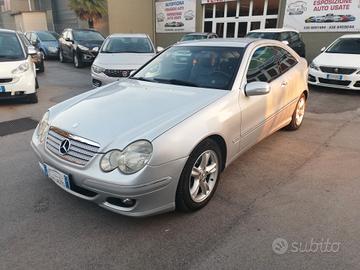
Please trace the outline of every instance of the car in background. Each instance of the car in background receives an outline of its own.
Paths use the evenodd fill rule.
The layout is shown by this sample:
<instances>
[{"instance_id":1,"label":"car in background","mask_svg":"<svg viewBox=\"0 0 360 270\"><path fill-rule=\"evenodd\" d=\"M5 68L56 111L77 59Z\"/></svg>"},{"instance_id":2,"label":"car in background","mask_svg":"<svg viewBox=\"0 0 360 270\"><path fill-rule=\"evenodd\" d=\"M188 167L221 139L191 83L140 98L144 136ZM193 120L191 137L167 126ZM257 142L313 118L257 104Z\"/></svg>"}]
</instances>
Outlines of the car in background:
<instances>
[{"instance_id":1,"label":"car in background","mask_svg":"<svg viewBox=\"0 0 360 270\"><path fill-rule=\"evenodd\" d=\"M352 15L341 15L341 20L342 22L346 22L355 21L356 19L357 18Z\"/></svg>"},{"instance_id":2,"label":"car in background","mask_svg":"<svg viewBox=\"0 0 360 270\"><path fill-rule=\"evenodd\" d=\"M98 32L94 30L90 29L65 29L62 34L59 40L60 48L59 54L59 58L60 62L72 62L76 68L80 68L87 64L92 64L97 55L100 48L105 40L103 36Z\"/></svg>"},{"instance_id":3,"label":"car in background","mask_svg":"<svg viewBox=\"0 0 360 270\"><path fill-rule=\"evenodd\" d=\"M35 65L36 71L38 73L42 73L45 71L44 56L42 52L31 44L27 37L26 38L25 34L19 31L17 33L21 41L26 48L31 46L32 47L33 47L36 52L37 53L32 55L32 59Z\"/></svg>"},{"instance_id":4,"label":"car in background","mask_svg":"<svg viewBox=\"0 0 360 270\"><path fill-rule=\"evenodd\" d=\"M180 27L184 26L184 23L180 22L177 22L173 21L171 22L165 23L165 27Z\"/></svg>"},{"instance_id":5,"label":"car in background","mask_svg":"<svg viewBox=\"0 0 360 270\"><path fill-rule=\"evenodd\" d=\"M307 77L307 62L282 42L270 40L240 39L214 40L177 43L152 59L128 78L123 78L118 82L87 92L56 105L46 112L33 134L31 145L38 157L43 174L65 191L77 197L91 201L108 210L130 216L148 216L177 209L186 212L199 210L211 200L220 181L220 175L237 157L271 134L284 127L290 130L297 130L303 122L308 94ZM174 61L180 54L185 59L180 62Z\"/></svg>"},{"instance_id":6,"label":"car in background","mask_svg":"<svg viewBox=\"0 0 360 270\"><path fill-rule=\"evenodd\" d=\"M193 20L195 18L195 14L193 10L189 10L185 12L184 15L185 20Z\"/></svg>"},{"instance_id":7,"label":"car in background","mask_svg":"<svg viewBox=\"0 0 360 270\"><path fill-rule=\"evenodd\" d=\"M288 4L287 11L289 14L290 15L300 15L304 13L307 9L307 2L303 1L297 1L293 3Z\"/></svg>"},{"instance_id":8,"label":"car in background","mask_svg":"<svg viewBox=\"0 0 360 270\"><path fill-rule=\"evenodd\" d=\"M32 45L38 49L43 55L44 59L53 58L58 58L59 52L59 43L58 41L50 32L46 31L33 31L29 32L26 32L25 35Z\"/></svg>"},{"instance_id":9,"label":"car in background","mask_svg":"<svg viewBox=\"0 0 360 270\"><path fill-rule=\"evenodd\" d=\"M306 54L305 49L305 44L302 39L299 32L296 30L284 28L269 28L265 29L261 29L250 31L245 37L254 38L269 39L281 41L282 42L290 47L302 57L305 57Z\"/></svg>"},{"instance_id":10,"label":"car in background","mask_svg":"<svg viewBox=\"0 0 360 270\"><path fill-rule=\"evenodd\" d=\"M194 33L190 33L183 36L180 41L198 40L205 39L209 39L218 38L218 35L215 33L210 33L196 32Z\"/></svg>"},{"instance_id":11,"label":"car in background","mask_svg":"<svg viewBox=\"0 0 360 270\"><path fill-rule=\"evenodd\" d=\"M123 77L128 77L133 70L136 70L156 55L156 50L149 36L145 34L113 34L106 39L97 56L92 66L92 82L94 86L98 87L115 81Z\"/></svg>"},{"instance_id":12,"label":"car in background","mask_svg":"<svg viewBox=\"0 0 360 270\"><path fill-rule=\"evenodd\" d=\"M60 36L61 35L54 31L48 31L49 33L53 35L56 39L57 40L59 40Z\"/></svg>"},{"instance_id":13,"label":"car in background","mask_svg":"<svg viewBox=\"0 0 360 270\"><path fill-rule=\"evenodd\" d=\"M312 85L345 89L360 90L360 34L350 34L342 36L334 41L331 45L326 48L324 47L320 55L313 60L309 67L308 83Z\"/></svg>"},{"instance_id":14,"label":"car in background","mask_svg":"<svg viewBox=\"0 0 360 270\"><path fill-rule=\"evenodd\" d=\"M26 47L19 35L16 31L0 29L0 99L24 98L31 103L37 103L38 101L36 90L38 86L36 76L36 69L31 56L36 54L36 49L32 46Z\"/></svg>"}]
</instances>

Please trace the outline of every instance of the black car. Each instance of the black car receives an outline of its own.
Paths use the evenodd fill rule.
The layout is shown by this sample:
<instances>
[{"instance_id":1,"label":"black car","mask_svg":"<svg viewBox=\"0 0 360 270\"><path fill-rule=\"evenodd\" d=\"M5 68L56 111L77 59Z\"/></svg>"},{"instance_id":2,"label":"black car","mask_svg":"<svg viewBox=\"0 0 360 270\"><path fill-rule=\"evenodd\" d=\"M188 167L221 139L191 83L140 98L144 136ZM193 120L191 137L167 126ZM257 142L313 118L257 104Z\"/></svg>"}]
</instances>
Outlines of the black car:
<instances>
[{"instance_id":1,"label":"black car","mask_svg":"<svg viewBox=\"0 0 360 270\"><path fill-rule=\"evenodd\" d=\"M60 48L59 55L60 62L67 62L65 61L73 62L76 68L80 68L87 64L91 64L97 56L99 49L104 41L104 37L98 32L94 30L86 29L65 29L61 35L59 39L59 44Z\"/></svg>"},{"instance_id":2,"label":"black car","mask_svg":"<svg viewBox=\"0 0 360 270\"><path fill-rule=\"evenodd\" d=\"M276 28L272 29L268 28L269 29L264 29L251 31L248 33L246 37L254 38L269 39L281 41L290 47L302 57L305 57L306 53L305 52L305 44L301 38L300 34L296 30L286 29Z\"/></svg>"}]
</instances>

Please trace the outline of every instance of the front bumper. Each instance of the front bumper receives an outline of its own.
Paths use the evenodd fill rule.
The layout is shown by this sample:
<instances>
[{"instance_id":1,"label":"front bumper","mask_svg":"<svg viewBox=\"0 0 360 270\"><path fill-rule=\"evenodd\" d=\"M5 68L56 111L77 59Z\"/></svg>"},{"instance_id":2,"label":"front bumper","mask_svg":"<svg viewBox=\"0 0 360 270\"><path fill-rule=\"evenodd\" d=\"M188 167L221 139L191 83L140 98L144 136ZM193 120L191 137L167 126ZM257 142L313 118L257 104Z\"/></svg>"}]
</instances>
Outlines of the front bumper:
<instances>
[{"instance_id":1,"label":"front bumper","mask_svg":"<svg viewBox=\"0 0 360 270\"><path fill-rule=\"evenodd\" d=\"M114 82L120 79L121 78L114 77L110 77L106 75L103 73L96 73L92 71L91 73L92 79L92 83L94 87L100 87L107 84Z\"/></svg>"},{"instance_id":2,"label":"front bumper","mask_svg":"<svg viewBox=\"0 0 360 270\"><path fill-rule=\"evenodd\" d=\"M360 90L360 74L356 74L356 73L348 75L334 74L325 73L321 71L316 70L312 68L309 68L308 83L312 85L342 89L353 90Z\"/></svg>"},{"instance_id":3,"label":"front bumper","mask_svg":"<svg viewBox=\"0 0 360 270\"><path fill-rule=\"evenodd\" d=\"M93 51L79 51L78 54L81 59L82 62L85 63L92 63L95 59L98 53Z\"/></svg>"},{"instance_id":4,"label":"front bumper","mask_svg":"<svg viewBox=\"0 0 360 270\"><path fill-rule=\"evenodd\" d=\"M31 69L19 75L12 75L11 77L5 79L10 79L12 80L9 82L4 83L0 83L0 99L16 98L20 98L22 96L34 93L36 92L36 87L34 71ZM0 78L0 79L4 79L6 78Z\"/></svg>"},{"instance_id":5,"label":"front bumper","mask_svg":"<svg viewBox=\"0 0 360 270\"><path fill-rule=\"evenodd\" d=\"M148 165L138 173L131 175L123 175L117 170L110 173L105 173L101 171L99 164L102 154L97 155L84 167L80 167L64 160L56 156L47 150L44 145L38 141L35 130L31 144L41 163L46 164L70 176L71 182L70 189L64 188L63 189L76 196L93 202L106 209L123 215L140 217L152 215L175 210L175 196L179 177L188 158L179 159L159 166L152 166ZM128 198L136 201L135 205L128 207L120 206L112 203L112 198L121 199Z\"/></svg>"}]
</instances>

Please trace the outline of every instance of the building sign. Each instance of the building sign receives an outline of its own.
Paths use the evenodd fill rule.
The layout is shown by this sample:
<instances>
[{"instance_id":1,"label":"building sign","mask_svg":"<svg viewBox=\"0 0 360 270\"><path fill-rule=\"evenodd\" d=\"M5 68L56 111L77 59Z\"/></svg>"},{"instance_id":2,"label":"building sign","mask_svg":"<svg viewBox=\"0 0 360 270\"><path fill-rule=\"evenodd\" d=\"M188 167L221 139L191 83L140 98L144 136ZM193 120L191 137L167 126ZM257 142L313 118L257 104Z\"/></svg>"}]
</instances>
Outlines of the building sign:
<instances>
[{"instance_id":1,"label":"building sign","mask_svg":"<svg viewBox=\"0 0 360 270\"><path fill-rule=\"evenodd\" d=\"M298 30L301 32L337 32L356 31L360 31L360 0L288 0L286 6L284 21L284 27L290 27Z\"/></svg>"},{"instance_id":2,"label":"building sign","mask_svg":"<svg viewBox=\"0 0 360 270\"><path fill-rule=\"evenodd\" d=\"M196 20L196 0L164 0L156 2L156 33L167 33L190 32L195 32Z\"/></svg>"}]
</instances>

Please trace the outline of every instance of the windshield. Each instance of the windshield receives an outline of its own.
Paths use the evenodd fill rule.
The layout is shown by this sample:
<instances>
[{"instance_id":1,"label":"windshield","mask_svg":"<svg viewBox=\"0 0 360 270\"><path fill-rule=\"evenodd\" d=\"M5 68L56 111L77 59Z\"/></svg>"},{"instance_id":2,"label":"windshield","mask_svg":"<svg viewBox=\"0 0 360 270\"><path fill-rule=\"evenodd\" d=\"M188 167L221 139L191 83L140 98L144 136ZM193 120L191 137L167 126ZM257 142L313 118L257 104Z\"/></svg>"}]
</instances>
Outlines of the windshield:
<instances>
[{"instance_id":1,"label":"windshield","mask_svg":"<svg viewBox=\"0 0 360 270\"><path fill-rule=\"evenodd\" d=\"M106 53L153 53L154 51L153 47L149 39L145 37L112 37L108 39L107 39L103 47L101 52Z\"/></svg>"},{"instance_id":2,"label":"windshield","mask_svg":"<svg viewBox=\"0 0 360 270\"><path fill-rule=\"evenodd\" d=\"M333 53L352 54L360 54L360 38L341 38L336 41L335 42L331 47L326 50L327 53Z\"/></svg>"},{"instance_id":3,"label":"windshield","mask_svg":"<svg viewBox=\"0 0 360 270\"><path fill-rule=\"evenodd\" d=\"M267 39L278 40L279 38L279 33L269 32L252 32L247 35L247 37L252 38Z\"/></svg>"},{"instance_id":4,"label":"windshield","mask_svg":"<svg viewBox=\"0 0 360 270\"><path fill-rule=\"evenodd\" d=\"M238 70L243 54L244 48L236 47L221 47L199 46L174 46L165 51L145 66L131 78L135 79L153 82L172 84L196 87L230 90Z\"/></svg>"},{"instance_id":5,"label":"windshield","mask_svg":"<svg viewBox=\"0 0 360 270\"><path fill-rule=\"evenodd\" d=\"M74 40L81 41L103 41L104 39L104 37L99 33L95 31L85 31L75 30L77 31L73 31L74 39Z\"/></svg>"},{"instance_id":6,"label":"windshield","mask_svg":"<svg viewBox=\"0 0 360 270\"><path fill-rule=\"evenodd\" d=\"M183 41L196 40L207 39L207 36L205 35L186 35L182 37L181 41Z\"/></svg>"},{"instance_id":7,"label":"windshield","mask_svg":"<svg viewBox=\"0 0 360 270\"><path fill-rule=\"evenodd\" d=\"M18 38L15 33L7 33L4 32L0 33L0 61L11 61L24 60L25 58L25 54Z\"/></svg>"},{"instance_id":8,"label":"windshield","mask_svg":"<svg viewBox=\"0 0 360 270\"><path fill-rule=\"evenodd\" d=\"M40 40L43 41L56 41L55 37L49 33L45 32L37 32L37 34Z\"/></svg>"},{"instance_id":9,"label":"windshield","mask_svg":"<svg viewBox=\"0 0 360 270\"><path fill-rule=\"evenodd\" d=\"M54 32L48 32L52 35L58 40L60 36L58 33Z\"/></svg>"}]
</instances>

